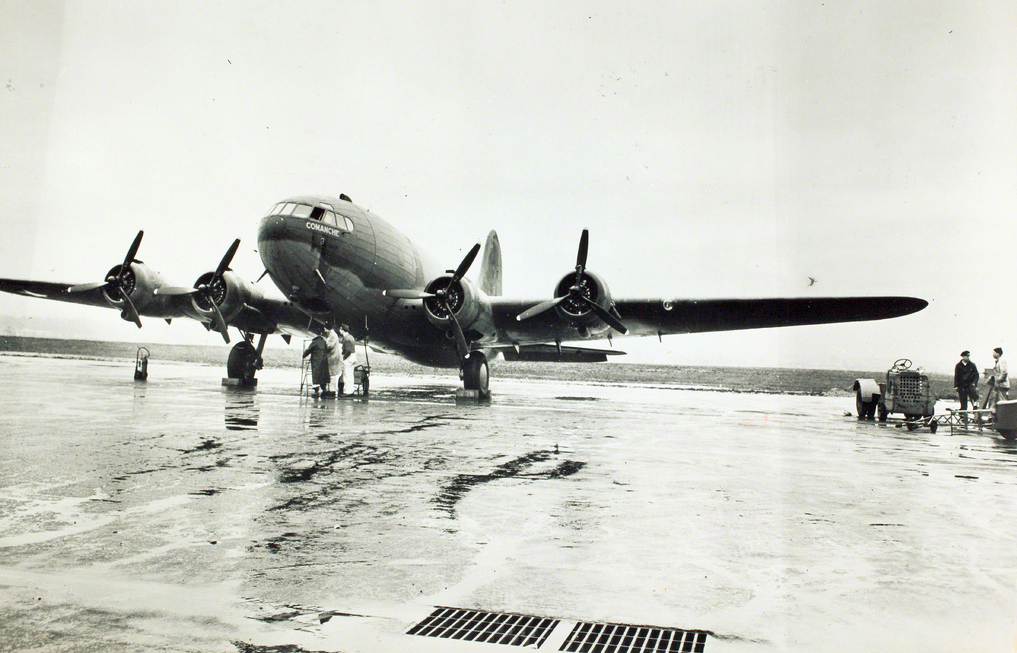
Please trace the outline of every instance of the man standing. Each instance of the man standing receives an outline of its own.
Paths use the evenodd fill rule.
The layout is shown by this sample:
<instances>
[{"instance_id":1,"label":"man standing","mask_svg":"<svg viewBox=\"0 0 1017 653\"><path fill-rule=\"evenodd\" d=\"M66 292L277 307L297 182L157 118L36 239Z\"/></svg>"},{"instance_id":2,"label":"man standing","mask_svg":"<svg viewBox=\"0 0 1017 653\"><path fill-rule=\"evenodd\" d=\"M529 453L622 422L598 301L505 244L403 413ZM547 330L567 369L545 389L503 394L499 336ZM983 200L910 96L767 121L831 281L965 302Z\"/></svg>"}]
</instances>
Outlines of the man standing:
<instances>
[{"instance_id":1,"label":"man standing","mask_svg":"<svg viewBox=\"0 0 1017 653\"><path fill-rule=\"evenodd\" d=\"M992 379L994 398L993 404L1000 400L1007 400L1010 383L1008 379L1008 372L1007 365L1002 356L1003 352L1002 348L998 347L994 349L993 356L995 362Z\"/></svg>"},{"instance_id":2,"label":"man standing","mask_svg":"<svg viewBox=\"0 0 1017 653\"><path fill-rule=\"evenodd\" d=\"M339 331L342 341L341 347L342 359L342 376L338 384L338 392L341 396L344 392L344 386L348 383L351 389L355 386L354 377L354 367L357 361L355 345L355 340L349 332L349 327L345 324L341 324Z\"/></svg>"},{"instance_id":3,"label":"man standing","mask_svg":"<svg viewBox=\"0 0 1017 653\"><path fill-rule=\"evenodd\" d=\"M968 401L970 397L972 403L972 407L977 407L978 396L977 385L980 375L976 365L970 361L970 352L966 350L960 353L961 359L955 367L954 385L957 390L962 411L968 410Z\"/></svg>"}]
</instances>

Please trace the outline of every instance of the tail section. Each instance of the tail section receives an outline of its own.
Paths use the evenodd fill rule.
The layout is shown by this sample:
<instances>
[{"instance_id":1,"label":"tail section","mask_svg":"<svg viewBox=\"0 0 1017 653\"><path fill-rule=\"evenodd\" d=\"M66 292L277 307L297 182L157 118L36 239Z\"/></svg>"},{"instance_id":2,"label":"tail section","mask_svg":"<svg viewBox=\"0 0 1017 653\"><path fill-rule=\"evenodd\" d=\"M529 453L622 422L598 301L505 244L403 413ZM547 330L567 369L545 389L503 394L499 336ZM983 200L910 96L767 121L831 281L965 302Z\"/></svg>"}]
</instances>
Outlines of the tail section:
<instances>
[{"instance_id":1,"label":"tail section","mask_svg":"<svg viewBox=\"0 0 1017 653\"><path fill-rule=\"evenodd\" d=\"M502 259L499 238L493 229L488 235L485 246L479 280L479 288L489 296L502 296Z\"/></svg>"}]
</instances>

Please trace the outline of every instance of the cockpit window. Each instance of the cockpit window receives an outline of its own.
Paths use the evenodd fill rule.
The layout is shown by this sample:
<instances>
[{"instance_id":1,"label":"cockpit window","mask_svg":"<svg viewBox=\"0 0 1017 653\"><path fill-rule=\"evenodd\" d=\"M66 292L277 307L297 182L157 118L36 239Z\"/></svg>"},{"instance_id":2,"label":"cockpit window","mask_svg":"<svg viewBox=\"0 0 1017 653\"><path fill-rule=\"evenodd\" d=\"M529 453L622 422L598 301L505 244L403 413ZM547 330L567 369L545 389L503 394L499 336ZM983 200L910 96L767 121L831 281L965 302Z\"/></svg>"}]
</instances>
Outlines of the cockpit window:
<instances>
[{"instance_id":1,"label":"cockpit window","mask_svg":"<svg viewBox=\"0 0 1017 653\"><path fill-rule=\"evenodd\" d=\"M270 210L269 215L293 216L299 218L308 218L320 221L351 233L354 229L354 224L351 218L336 213L331 205L323 203L319 206L312 206L290 202L291 203L278 203Z\"/></svg>"},{"instance_id":2,"label":"cockpit window","mask_svg":"<svg viewBox=\"0 0 1017 653\"><path fill-rule=\"evenodd\" d=\"M311 206L301 204L296 206L293 211L292 214L293 217L302 218L307 218L311 216L312 208Z\"/></svg>"}]
</instances>

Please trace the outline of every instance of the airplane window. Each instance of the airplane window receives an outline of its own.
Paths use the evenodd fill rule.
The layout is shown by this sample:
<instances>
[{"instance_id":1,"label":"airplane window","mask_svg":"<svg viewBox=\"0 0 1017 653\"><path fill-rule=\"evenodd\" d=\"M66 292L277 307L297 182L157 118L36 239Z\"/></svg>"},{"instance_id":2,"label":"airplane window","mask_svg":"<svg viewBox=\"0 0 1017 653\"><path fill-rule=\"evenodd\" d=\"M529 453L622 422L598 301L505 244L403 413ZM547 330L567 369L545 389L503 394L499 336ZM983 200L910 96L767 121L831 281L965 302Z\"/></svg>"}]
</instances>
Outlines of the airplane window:
<instances>
[{"instance_id":1,"label":"airplane window","mask_svg":"<svg viewBox=\"0 0 1017 653\"><path fill-rule=\"evenodd\" d=\"M287 203L280 212L281 215L291 215L294 208L298 205L291 203Z\"/></svg>"},{"instance_id":2,"label":"airplane window","mask_svg":"<svg viewBox=\"0 0 1017 653\"><path fill-rule=\"evenodd\" d=\"M320 207L313 207L310 214L310 218L321 221L325 213L324 209Z\"/></svg>"},{"instance_id":3,"label":"airplane window","mask_svg":"<svg viewBox=\"0 0 1017 653\"><path fill-rule=\"evenodd\" d=\"M343 216L343 219L345 223L345 225L348 231L352 232L354 230L354 226L352 221L349 217Z\"/></svg>"},{"instance_id":4,"label":"airplane window","mask_svg":"<svg viewBox=\"0 0 1017 653\"><path fill-rule=\"evenodd\" d=\"M266 215L275 215L279 213L279 210L282 206L281 202L280 204L276 204Z\"/></svg>"},{"instance_id":5,"label":"airplane window","mask_svg":"<svg viewBox=\"0 0 1017 653\"><path fill-rule=\"evenodd\" d=\"M296 205L296 206L292 213L293 217L302 218L306 218L311 217L312 207L305 205Z\"/></svg>"},{"instance_id":6,"label":"airplane window","mask_svg":"<svg viewBox=\"0 0 1017 653\"><path fill-rule=\"evenodd\" d=\"M336 214L328 210L325 214L324 221L328 224L338 226L339 224L337 220Z\"/></svg>"}]
</instances>

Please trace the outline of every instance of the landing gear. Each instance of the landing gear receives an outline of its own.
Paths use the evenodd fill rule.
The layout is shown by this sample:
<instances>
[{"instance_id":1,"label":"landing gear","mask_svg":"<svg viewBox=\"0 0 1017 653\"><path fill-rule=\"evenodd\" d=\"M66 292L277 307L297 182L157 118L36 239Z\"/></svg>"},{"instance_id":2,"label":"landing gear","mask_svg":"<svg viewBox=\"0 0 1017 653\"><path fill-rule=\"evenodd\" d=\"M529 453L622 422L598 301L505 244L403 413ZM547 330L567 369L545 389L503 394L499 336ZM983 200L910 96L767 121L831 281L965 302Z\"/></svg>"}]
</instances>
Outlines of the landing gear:
<instances>
[{"instance_id":1,"label":"landing gear","mask_svg":"<svg viewBox=\"0 0 1017 653\"><path fill-rule=\"evenodd\" d=\"M236 344L230 351L227 361L227 379L223 380L224 385L236 385L242 387L252 387L257 385L256 373L263 365L261 354L267 337L263 334L256 349L249 337Z\"/></svg>"},{"instance_id":2,"label":"landing gear","mask_svg":"<svg viewBox=\"0 0 1017 653\"><path fill-rule=\"evenodd\" d=\"M464 358L462 367L464 388L467 391L476 391L479 398L487 398L490 396L489 381L489 366L485 353L478 351L472 351Z\"/></svg>"}]
</instances>

